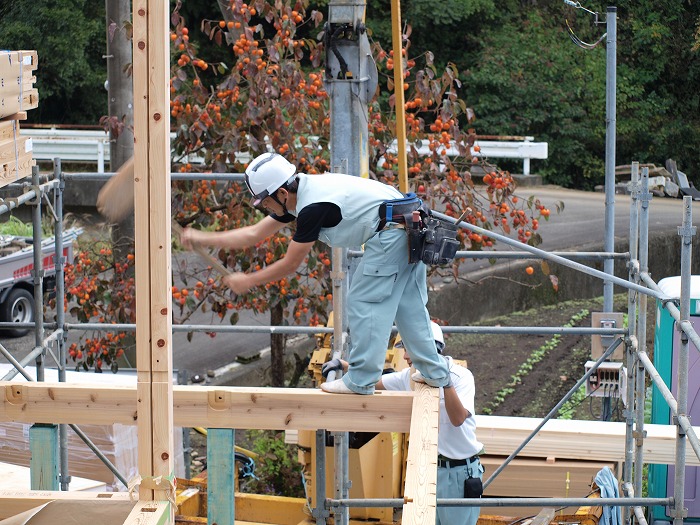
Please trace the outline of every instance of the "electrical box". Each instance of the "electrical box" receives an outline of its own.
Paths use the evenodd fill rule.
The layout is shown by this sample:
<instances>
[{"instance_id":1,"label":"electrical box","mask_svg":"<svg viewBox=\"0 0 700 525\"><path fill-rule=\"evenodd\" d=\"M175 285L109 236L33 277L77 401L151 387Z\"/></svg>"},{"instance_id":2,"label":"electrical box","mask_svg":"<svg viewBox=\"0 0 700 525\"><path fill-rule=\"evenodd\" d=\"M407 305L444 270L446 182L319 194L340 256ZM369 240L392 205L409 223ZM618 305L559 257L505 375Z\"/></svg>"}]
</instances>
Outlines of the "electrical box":
<instances>
[{"instance_id":1,"label":"electrical box","mask_svg":"<svg viewBox=\"0 0 700 525\"><path fill-rule=\"evenodd\" d=\"M617 312L592 312L592 328L622 328L624 321L624 314ZM591 336L591 359L595 361L603 355L603 354L616 339L622 338L622 334L604 336L606 335L595 334ZM620 344L615 350L609 359L616 361L622 361L624 357L624 345Z\"/></svg>"},{"instance_id":2,"label":"electrical box","mask_svg":"<svg viewBox=\"0 0 700 525\"><path fill-rule=\"evenodd\" d=\"M626 369L621 362L603 362L599 366L591 375L586 382L586 395L593 397L603 397L621 399L624 405L626 401L627 380ZM585 371L587 372L595 365L595 361L588 361L585 365Z\"/></svg>"}]
</instances>

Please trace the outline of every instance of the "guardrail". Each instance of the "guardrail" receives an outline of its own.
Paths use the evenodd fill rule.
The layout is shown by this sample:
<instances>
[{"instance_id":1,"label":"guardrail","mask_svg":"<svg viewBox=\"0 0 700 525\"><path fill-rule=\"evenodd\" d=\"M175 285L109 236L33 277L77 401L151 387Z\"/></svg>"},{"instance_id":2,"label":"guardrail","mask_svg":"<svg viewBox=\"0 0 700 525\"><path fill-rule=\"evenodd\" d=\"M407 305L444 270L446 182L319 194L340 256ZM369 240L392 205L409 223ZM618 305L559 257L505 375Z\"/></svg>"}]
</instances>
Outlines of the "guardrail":
<instances>
[{"instance_id":1,"label":"guardrail","mask_svg":"<svg viewBox=\"0 0 700 525\"><path fill-rule=\"evenodd\" d=\"M35 129L21 128L21 135L32 138L33 159L49 161L57 157L65 161L96 163L98 173L105 173L105 163L110 161L109 137L106 132L99 130L85 130L45 129Z\"/></svg>"},{"instance_id":2,"label":"guardrail","mask_svg":"<svg viewBox=\"0 0 700 525\"><path fill-rule=\"evenodd\" d=\"M548 159L548 142L533 142L535 138L530 136L518 137L505 137L487 136L491 138L508 140L487 140L477 139L471 149L471 155L480 158L496 158L523 159L523 175L530 175L531 168L530 163L531 159ZM432 155L428 140L423 140L417 150L420 155ZM456 157L460 155L457 146L452 145L444 149L447 156ZM387 151L395 154L398 150L397 141L393 141Z\"/></svg>"},{"instance_id":3,"label":"guardrail","mask_svg":"<svg viewBox=\"0 0 700 525\"><path fill-rule=\"evenodd\" d=\"M105 173L105 163L110 161L109 138L105 131L97 130L35 129L22 128L21 134L32 138L33 156L36 160L51 160L58 157L65 161L96 163L98 173ZM497 138L505 138L510 140L487 140L477 139L471 151L472 156L483 158L523 159L523 175L530 175L530 159L546 159L548 155L548 142L534 142L534 137L526 136L524 137L493 137ZM431 153L428 140L424 140L418 148L419 154L427 155ZM451 146L445 151L448 156L459 156L458 148ZM203 163L203 158L196 156L190 156L186 161L195 164ZM395 140L389 148L390 152L397 153L397 143ZM474 147L478 146L478 152Z\"/></svg>"}]
</instances>

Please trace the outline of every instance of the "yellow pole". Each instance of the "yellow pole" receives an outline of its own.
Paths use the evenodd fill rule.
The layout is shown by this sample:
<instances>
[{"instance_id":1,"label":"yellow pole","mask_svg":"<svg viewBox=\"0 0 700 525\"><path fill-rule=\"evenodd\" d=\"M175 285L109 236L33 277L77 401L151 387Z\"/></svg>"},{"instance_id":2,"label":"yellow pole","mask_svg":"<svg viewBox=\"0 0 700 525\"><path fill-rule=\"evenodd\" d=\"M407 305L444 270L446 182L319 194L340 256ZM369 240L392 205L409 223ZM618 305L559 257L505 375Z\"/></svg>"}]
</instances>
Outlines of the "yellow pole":
<instances>
[{"instance_id":1,"label":"yellow pole","mask_svg":"<svg viewBox=\"0 0 700 525\"><path fill-rule=\"evenodd\" d=\"M400 0L391 0L392 33L393 49L395 106L396 114L396 136L398 148L399 189L405 194L408 190L408 176L406 150L405 99L403 87L404 83L404 73L402 49L402 38L401 15Z\"/></svg>"}]
</instances>

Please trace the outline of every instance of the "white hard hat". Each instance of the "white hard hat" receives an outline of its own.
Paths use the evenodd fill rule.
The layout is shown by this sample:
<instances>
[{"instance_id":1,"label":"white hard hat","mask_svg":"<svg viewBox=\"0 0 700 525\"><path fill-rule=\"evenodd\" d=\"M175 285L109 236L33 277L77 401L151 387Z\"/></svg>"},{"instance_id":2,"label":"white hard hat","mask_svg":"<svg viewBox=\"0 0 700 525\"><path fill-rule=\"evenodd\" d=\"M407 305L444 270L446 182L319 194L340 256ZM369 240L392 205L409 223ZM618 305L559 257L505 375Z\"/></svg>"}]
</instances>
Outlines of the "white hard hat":
<instances>
[{"instance_id":1,"label":"white hard hat","mask_svg":"<svg viewBox=\"0 0 700 525\"><path fill-rule=\"evenodd\" d=\"M445 346L444 338L442 330L440 326L436 322L431 322L431 326L433 334L434 339L439 353L441 353Z\"/></svg>"},{"instance_id":2,"label":"white hard hat","mask_svg":"<svg viewBox=\"0 0 700 525\"><path fill-rule=\"evenodd\" d=\"M443 333L440 326L436 322L431 322L431 326L433 337L437 347L438 353L441 353L445 346ZM404 344L403 340L399 340L393 345L397 348L404 348Z\"/></svg>"},{"instance_id":3,"label":"white hard hat","mask_svg":"<svg viewBox=\"0 0 700 525\"><path fill-rule=\"evenodd\" d=\"M296 167L279 154L273 153L263 153L251 161L245 172L245 181L247 186L253 197L252 201L253 206L257 208L264 199L272 194L286 183L291 182L294 178L296 171Z\"/></svg>"}]
</instances>

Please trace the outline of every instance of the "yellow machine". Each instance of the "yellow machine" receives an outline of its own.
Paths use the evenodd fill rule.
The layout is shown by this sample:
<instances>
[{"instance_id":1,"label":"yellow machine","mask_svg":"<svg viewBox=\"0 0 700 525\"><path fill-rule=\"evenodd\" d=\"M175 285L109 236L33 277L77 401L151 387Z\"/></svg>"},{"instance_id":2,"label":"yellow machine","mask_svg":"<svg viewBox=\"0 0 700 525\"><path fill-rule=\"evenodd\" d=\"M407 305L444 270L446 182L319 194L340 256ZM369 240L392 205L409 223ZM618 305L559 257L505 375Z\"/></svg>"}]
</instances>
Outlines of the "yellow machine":
<instances>
[{"instance_id":1,"label":"yellow machine","mask_svg":"<svg viewBox=\"0 0 700 525\"><path fill-rule=\"evenodd\" d=\"M349 493L349 498L401 498L403 493L405 461L408 443L408 435L403 433L351 433L349 441L349 478L353 481ZM308 494L311 499L311 507L315 506L315 472L316 464L315 435L312 431L299 432L299 460L303 467L304 475L307 480ZM313 353L308 366L308 370L316 386L320 385L324 380L321 374L321 366L332 357L332 334L323 333L316 336L316 349ZM393 508L350 508L350 519L369 520L379 524L389 524L396 523ZM399 371L408 366L404 358L404 350L395 346L400 340L400 335L391 338L386 355L384 369ZM332 495L334 491L334 446L326 446L326 494ZM328 325L332 327L332 314Z\"/></svg>"}]
</instances>

